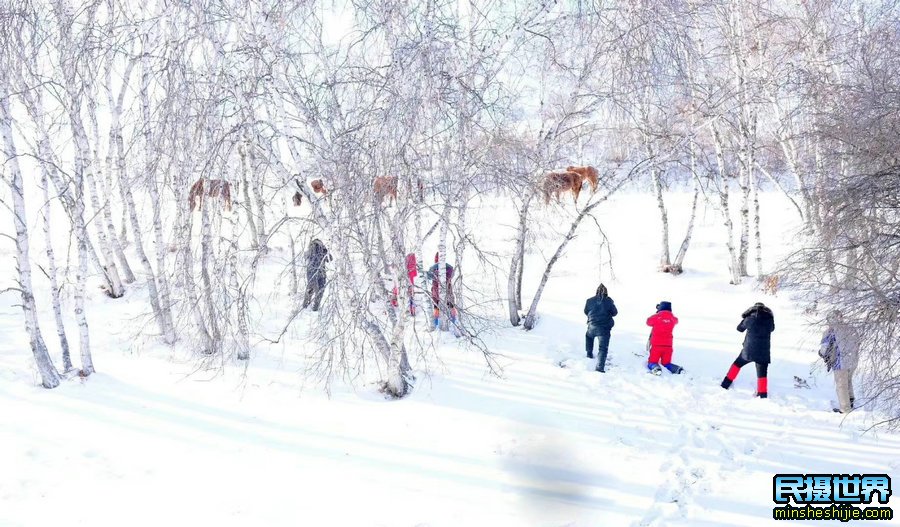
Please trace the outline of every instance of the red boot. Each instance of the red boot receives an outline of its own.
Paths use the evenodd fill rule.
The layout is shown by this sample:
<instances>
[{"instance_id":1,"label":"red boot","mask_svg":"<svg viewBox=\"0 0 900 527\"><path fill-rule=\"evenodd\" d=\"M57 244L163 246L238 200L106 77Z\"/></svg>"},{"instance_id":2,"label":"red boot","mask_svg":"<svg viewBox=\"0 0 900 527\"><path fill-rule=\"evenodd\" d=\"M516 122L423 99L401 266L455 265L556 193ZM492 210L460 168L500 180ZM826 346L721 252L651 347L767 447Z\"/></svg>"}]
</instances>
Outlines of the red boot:
<instances>
[{"instance_id":1,"label":"red boot","mask_svg":"<svg viewBox=\"0 0 900 527\"><path fill-rule=\"evenodd\" d=\"M767 398L767 377L762 377L758 379L757 386L757 393L756 395L760 398Z\"/></svg>"}]
</instances>

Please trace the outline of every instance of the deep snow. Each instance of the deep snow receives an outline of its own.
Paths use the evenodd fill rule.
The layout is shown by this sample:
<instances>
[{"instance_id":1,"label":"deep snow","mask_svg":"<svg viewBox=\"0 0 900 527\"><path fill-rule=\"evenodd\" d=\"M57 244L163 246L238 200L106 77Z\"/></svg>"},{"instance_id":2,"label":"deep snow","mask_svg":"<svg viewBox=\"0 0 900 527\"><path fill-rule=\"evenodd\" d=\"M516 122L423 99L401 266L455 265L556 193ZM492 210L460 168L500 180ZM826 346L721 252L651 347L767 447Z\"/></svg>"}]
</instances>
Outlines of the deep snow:
<instances>
[{"instance_id":1,"label":"deep snow","mask_svg":"<svg viewBox=\"0 0 900 527\"><path fill-rule=\"evenodd\" d=\"M610 240L615 276L600 254L597 227L588 219L553 274L540 307L540 322L532 332L502 327L506 306L497 305L498 330L484 335L502 370L500 378L489 373L480 355L447 334L435 334L438 358L420 366L416 390L403 401L387 401L364 379L352 386L337 381L328 398L319 387L303 382L304 329L314 315L304 314L280 344L257 344L248 368L229 363L224 370L200 371L182 348L169 349L136 335L148 308L140 291L115 301L94 292L89 310L97 374L50 391L39 388L14 294L0 296L0 409L0 525L136 525L497 526L770 525L774 473L889 473L895 480L900 470L900 435L864 431L874 418L866 409L844 418L831 412L832 379L815 363L818 333L786 291L772 298L759 292L752 278L740 286L728 286L720 221L713 209L702 209L684 274L676 278L655 272L658 245L655 201L647 195L621 194L599 208L598 219ZM735 331L741 311L758 299L773 307L776 317L768 400L754 399L755 371L746 366L729 392L717 386L740 347L742 335ZM602 278L620 310L612 336L608 374L595 373L583 350L584 302ZM644 374L646 320L659 300L671 300L681 322L675 332L675 360L689 371L683 376ZM771 268L796 240L796 221L780 196L763 196L765 265ZM509 254L515 213L504 199L491 199L469 218L479 244ZM528 253L525 304L558 240L544 231ZM669 195L673 254L681 240L689 195ZM505 276L469 271L470 284L505 292ZM257 313L260 326L274 331L280 310ZM569 206L538 209L547 219L566 215ZM45 340L55 345L52 318L43 312ZM11 275L11 251L4 245L4 275ZM794 375L807 380L812 388L794 388Z\"/></svg>"}]
</instances>

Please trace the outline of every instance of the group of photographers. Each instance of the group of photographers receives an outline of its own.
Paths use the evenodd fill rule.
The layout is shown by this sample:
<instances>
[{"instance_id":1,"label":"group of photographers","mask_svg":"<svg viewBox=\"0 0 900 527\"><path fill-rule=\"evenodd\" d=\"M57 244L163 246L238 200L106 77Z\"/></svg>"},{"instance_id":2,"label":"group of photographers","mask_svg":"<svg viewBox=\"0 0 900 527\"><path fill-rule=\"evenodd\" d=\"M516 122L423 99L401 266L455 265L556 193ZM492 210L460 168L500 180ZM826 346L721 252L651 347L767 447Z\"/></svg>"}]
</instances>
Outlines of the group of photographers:
<instances>
[{"instance_id":1,"label":"group of photographers","mask_svg":"<svg viewBox=\"0 0 900 527\"><path fill-rule=\"evenodd\" d=\"M841 311L834 310L827 316L827 327L822 339L819 354L826 363L828 371L833 371L839 406L833 408L833 412L848 413L853 409L855 401L852 384L852 377L858 363L859 336L852 327L845 323ZM743 366L754 362L757 374L757 385L756 396L767 399L768 393L767 373L771 358L771 334L775 328L773 311L762 303L758 302L743 312L736 331L746 332L741 352L731 365L720 386L726 390L730 387ZM610 336L618 310L604 285L600 284L595 295L586 300L584 312L587 317L586 352L588 358L594 359L594 341L598 342L596 371L605 372ZM647 325L652 327L647 347L649 355L647 365L648 372L657 375L661 375L663 367L674 375L684 372L682 367L672 362L673 350L673 331L679 320L672 312L672 304L665 300L656 305L656 313L647 319Z\"/></svg>"}]
</instances>

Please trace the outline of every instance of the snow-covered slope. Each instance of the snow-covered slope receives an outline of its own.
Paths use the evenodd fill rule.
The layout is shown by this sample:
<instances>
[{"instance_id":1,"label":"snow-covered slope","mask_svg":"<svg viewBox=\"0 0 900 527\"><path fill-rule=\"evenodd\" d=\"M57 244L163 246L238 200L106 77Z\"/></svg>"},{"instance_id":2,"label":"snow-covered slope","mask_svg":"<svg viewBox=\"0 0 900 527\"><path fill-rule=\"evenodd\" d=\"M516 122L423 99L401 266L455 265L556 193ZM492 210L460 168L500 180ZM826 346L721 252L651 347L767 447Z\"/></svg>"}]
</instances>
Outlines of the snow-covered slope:
<instances>
[{"instance_id":1,"label":"snow-covered slope","mask_svg":"<svg viewBox=\"0 0 900 527\"><path fill-rule=\"evenodd\" d=\"M38 388L15 298L4 294L0 314L0 525L135 525L496 526L771 525L772 477L775 473L887 473L896 478L900 469L900 435L864 431L873 418L865 409L843 418L831 412L832 381L820 367L811 373L818 337L787 293L765 297L752 284L728 286L718 216L711 210L702 212L683 276L675 278L654 272L659 240L653 199L625 193L603 207L597 217L611 244L613 270L599 255L597 226L586 221L550 280L535 331L501 327L484 337L502 370L492 376L480 355L447 334L435 334L439 358L421 365L415 392L402 401L386 401L366 382L333 385L330 398L301 379L305 314L280 345L258 345L249 366L199 372L183 351L136 339L137 316L148 310L139 293L117 302L95 295L90 314L98 373L83 383L75 379L52 391ZM776 319L768 401L754 398L755 372L747 366L729 392L717 386L740 347L742 335L734 330L742 310L758 299L773 307ZM597 374L583 352L583 306L601 278L620 309L612 335L609 373ZM659 300L670 300L681 322L675 331L675 361L688 369L684 376L644 374L646 320ZM794 220L780 198L767 195L763 205L765 263L771 267L792 245ZM475 211L476 241L506 254L510 249L514 211L498 199ZM556 243L551 232L541 232L526 261L526 303ZM680 242L689 196L670 198L673 248ZM468 271L467 282L494 292L506 277ZM565 225L565 211L544 207L538 212ZM794 388L794 375L808 381L811 388ZM497 321L502 324L504 306L497 304Z\"/></svg>"}]
</instances>

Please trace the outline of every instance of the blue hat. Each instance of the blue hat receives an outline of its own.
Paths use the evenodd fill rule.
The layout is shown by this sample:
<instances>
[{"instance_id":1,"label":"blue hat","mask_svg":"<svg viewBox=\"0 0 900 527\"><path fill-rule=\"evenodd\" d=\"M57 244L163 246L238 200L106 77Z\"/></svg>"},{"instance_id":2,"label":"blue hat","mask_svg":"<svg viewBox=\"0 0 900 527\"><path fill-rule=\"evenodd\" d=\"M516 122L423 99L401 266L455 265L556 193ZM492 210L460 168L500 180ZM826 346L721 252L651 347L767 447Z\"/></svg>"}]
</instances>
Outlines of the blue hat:
<instances>
[{"instance_id":1,"label":"blue hat","mask_svg":"<svg viewBox=\"0 0 900 527\"><path fill-rule=\"evenodd\" d=\"M672 311L672 307L671 302L667 301L662 301L655 307L657 308L657 312L662 311Z\"/></svg>"}]
</instances>

